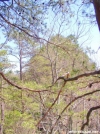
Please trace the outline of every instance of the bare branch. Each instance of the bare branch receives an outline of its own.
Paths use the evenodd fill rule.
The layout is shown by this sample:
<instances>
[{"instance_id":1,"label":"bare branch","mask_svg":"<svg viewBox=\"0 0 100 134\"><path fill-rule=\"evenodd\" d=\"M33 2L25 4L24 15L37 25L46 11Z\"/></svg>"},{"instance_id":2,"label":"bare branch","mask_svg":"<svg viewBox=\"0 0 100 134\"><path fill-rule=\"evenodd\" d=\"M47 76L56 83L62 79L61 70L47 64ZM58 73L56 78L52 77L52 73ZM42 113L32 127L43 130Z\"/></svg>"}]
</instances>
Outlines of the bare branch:
<instances>
[{"instance_id":1,"label":"bare branch","mask_svg":"<svg viewBox=\"0 0 100 134\"><path fill-rule=\"evenodd\" d=\"M91 72L78 75L78 76L71 78L65 79L63 76L58 78L55 82L54 84L50 86L49 87L55 86L53 85L56 84L56 82L59 80L64 80L65 82L78 80L79 78L86 77L93 75L100 74L100 70L92 72Z\"/></svg>"},{"instance_id":2,"label":"bare branch","mask_svg":"<svg viewBox=\"0 0 100 134\"><path fill-rule=\"evenodd\" d=\"M2 72L0 72L0 74L5 81L9 84L21 90L28 91L36 92L40 93L38 92L44 92L49 90L35 90L28 88L26 88L19 86L12 82L8 79L6 78Z\"/></svg>"},{"instance_id":3,"label":"bare branch","mask_svg":"<svg viewBox=\"0 0 100 134\"><path fill-rule=\"evenodd\" d=\"M66 82L64 82L61 88L58 93L57 97L56 98L52 104L48 109L42 118L38 121L37 126L39 125L41 121L45 118L45 115L46 117L48 113L52 108L55 104L59 97L61 92L62 92L63 87L65 86Z\"/></svg>"},{"instance_id":4,"label":"bare branch","mask_svg":"<svg viewBox=\"0 0 100 134\"><path fill-rule=\"evenodd\" d=\"M58 44L56 44L52 42L51 42L48 40L44 38L42 38L35 34L34 35L28 32L28 31L21 27L16 25L17 24L14 24L9 21L0 13L0 17L9 25L18 29L28 35L28 36L33 38L37 40L42 40L50 44L57 46L57 47L63 49L61 50L65 50L65 48L64 48L61 46L59 46L63 44L67 41L62 42ZM67 52L68 54L68 51L66 49ZM33 32L32 31L32 33L33 33Z\"/></svg>"},{"instance_id":5,"label":"bare branch","mask_svg":"<svg viewBox=\"0 0 100 134\"><path fill-rule=\"evenodd\" d=\"M100 105L95 107L90 108L88 112L86 117L87 121L82 125L81 130L82 132L87 124L88 127L89 123L89 119L92 112L93 111L99 109L100 109ZM82 134L84 133L79 133Z\"/></svg>"},{"instance_id":6,"label":"bare branch","mask_svg":"<svg viewBox=\"0 0 100 134\"><path fill-rule=\"evenodd\" d=\"M96 90L95 90L88 93L82 95L75 98L70 102L66 105L66 106L62 111L54 124L51 130L52 132L53 130L53 129L56 124L61 117L61 116L70 105L77 100L86 96L93 94L97 92L100 92L100 89Z\"/></svg>"},{"instance_id":7,"label":"bare branch","mask_svg":"<svg viewBox=\"0 0 100 134\"><path fill-rule=\"evenodd\" d=\"M45 117L55 104L59 97L61 92L62 92L62 90L65 85L67 81L73 81L78 79L82 77L87 77L91 75L100 74L100 70L98 71L96 71L92 72L79 75L73 78L66 79L63 77L59 77L56 81L54 84L58 81L57 80L62 79L64 80L64 83L59 91L57 96L53 103L52 104L42 118L41 118L37 124L37 127L40 123ZM61 113L62 114L67 108L69 106L75 101L80 98L81 98L90 94L91 94L93 93L89 93L79 96L70 102L64 109ZM60 115L57 120L58 121L60 119L61 115ZM52 85L53 86L48 86L50 87L54 86ZM57 123L56 121L55 125ZM96 89L96 91L97 91L97 90ZM99 89L99 91L100 91L100 90Z\"/></svg>"}]
</instances>

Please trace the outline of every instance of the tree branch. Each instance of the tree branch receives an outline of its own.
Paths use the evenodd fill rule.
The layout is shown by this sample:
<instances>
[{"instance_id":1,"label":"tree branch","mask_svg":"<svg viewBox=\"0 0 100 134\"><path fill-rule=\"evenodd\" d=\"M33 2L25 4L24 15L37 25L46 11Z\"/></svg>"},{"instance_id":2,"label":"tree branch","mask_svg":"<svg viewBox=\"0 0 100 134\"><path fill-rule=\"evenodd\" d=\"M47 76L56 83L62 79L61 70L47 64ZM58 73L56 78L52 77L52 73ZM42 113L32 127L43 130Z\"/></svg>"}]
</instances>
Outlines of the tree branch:
<instances>
[{"instance_id":1,"label":"tree branch","mask_svg":"<svg viewBox=\"0 0 100 134\"><path fill-rule=\"evenodd\" d=\"M64 79L64 77L59 77L58 80L61 79L65 80L66 81L71 81L78 80L78 79L83 77L87 77L91 75L100 74L100 70L96 71L87 73L81 74L75 77L67 79Z\"/></svg>"},{"instance_id":2,"label":"tree branch","mask_svg":"<svg viewBox=\"0 0 100 134\"><path fill-rule=\"evenodd\" d=\"M64 82L61 88L58 93L56 98L52 104L48 109L42 118L38 121L37 126L39 125L41 121L45 118L45 115L46 117L48 113L52 108L55 104L59 97L61 92L62 92L63 87L65 86L66 82Z\"/></svg>"},{"instance_id":3,"label":"tree branch","mask_svg":"<svg viewBox=\"0 0 100 134\"><path fill-rule=\"evenodd\" d=\"M72 78L65 79L63 76L58 78L55 82L54 84L50 86L49 87L55 86L53 85L56 84L56 82L59 80L64 80L65 82L78 80L79 78L86 77L93 75L100 74L100 70L96 71L87 73L81 74Z\"/></svg>"},{"instance_id":4,"label":"tree branch","mask_svg":"<svg viewBox=\"0 0 100 134\"><path fill-rule=\"evenodd\" d=\"M38 93L40 92L49 91L47 90L34 90L32 89L19 86L12 82L8 79L6 78L2 72L0 72L0 74L5 81L9 84L21 90L27 91L38 92Z\"/></svg>"},{"instance_id":5,"label":"tree branch","mask_svg":"<svg viewBox=\"0 0 100 134\"><path fill-rule=\"evenodd\" d=\"M94 9L95 9L96 18L99 30L100 32L100 4L99 0L93 0Z\"/></svg>"},{"instance_id":6,"label":"tree branch","mask_svg":"<svg viewBox=\"0 0 100 134\"><path fill-rule=\"evenodd\" d=\"M55 104L59 97L61 92L62 92L62 90L65 85L67 81L73 81L78 79L82 77L87 77L91 75L100 74L100 70L98 71L91 72L89 73L85 73L72 78L66 79L63 77L59 77L56 81L52 86L48 86L51 87L60 79L63 79L64 81L64 83L58 93L58 94L56 98L52 104L48 109L42 118L41 118L37 124L37 127L40 123L45 117ZM75 101L80 98L81 98L90 94L91 94L93 93L89 93L85 94L81 96L79 96L70 102L64 109L61 113L61 116L60 114L55 124L57 123L57 122L60 118L63 113L67 108L69 106ZM99 91L100 91L100 90L99 89Z\"/></svg>"},{"instance_id":7,"label":"tree branch","mask_svg":"<svg viewBox=\"0 0 100 134\"><path fill-rule=\"evenodd\" d=\"M65 43L67 41L62 42L58 44L53 43L55 42L50 42L50 41L44 38L42 38L35 34L34 35L30 33L23 28L13 23L12 23L9 21L0 13L0 16L5 22L6 23L11 26L16 28L28 35L28 36L33 38L37 40L42 40L50 44L55 45L59 48L60 48L65 51L67 51L68 55L70 53L66 50L68 49L63 48L65 47L59 46ZM32 31L32 33L33 33L33 32Z\"/></svg>"},{"instance_id":8,"label":"tree branch","mask_svg":"<svg viewBox=\"0 0 100 134\"><path fill-rule=\"evenodd\" d=\"M88 112L86 117L87 121L82 125L81 130L82 132L87 124L88 127L89 122L89 118L92 112L93 111L99 109L100 109L100 105L95 107L90 108ZM82 134L84 133L79 133Z\"/></svg>"},{"instance_id":9,"label":"tree branch","mask_svg":"<svg viewBox=\"0 0 100 134\"><path fill-rule=\"evenodd\" d=\"M65 108L64 108L55 122L51 130L52 133L54 126L57 124L58 120L62 117L61 116L70 105L77 100L84 97L92 94L98 92L100 92L100 88L99 90L95 90L88 93L82 95L75 98L70 102L69 101L69 105L68 103Z\"/></svg>"}]
</instances>

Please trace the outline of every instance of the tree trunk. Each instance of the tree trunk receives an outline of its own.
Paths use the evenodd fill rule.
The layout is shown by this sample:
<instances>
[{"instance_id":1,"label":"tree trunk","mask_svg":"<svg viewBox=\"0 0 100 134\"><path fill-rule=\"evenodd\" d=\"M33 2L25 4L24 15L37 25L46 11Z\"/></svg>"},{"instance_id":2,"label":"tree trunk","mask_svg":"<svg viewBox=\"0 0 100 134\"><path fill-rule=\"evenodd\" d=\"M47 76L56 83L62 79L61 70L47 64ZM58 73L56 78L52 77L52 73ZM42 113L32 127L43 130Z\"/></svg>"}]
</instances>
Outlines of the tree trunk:
<instances>
[{"instance_id":1,"label":"tree trunk","mask_svg":"<svg viewBox=\"0 0 100 134\"><path fill-rule=\"evenodd\" d=\"M99 29L100 32L100 0L93 0L94 9L95 9L96 18Z\"/></svg>"},{"instance_id":2,"label":"tree trunk","mask_svg":"<svg viewBox=\"0 0 100 134\"><path fill-rule=\"evenodd\" d=\"M19 38L19 56L20 68L20 81L24 80L23 79L22 72L23 74L22 69L22 50L23 52L22 48L23 50L22 43ZM23 96L23 91L21 89L21 100L22 110L21 108L22 115L24 113L24 109Z\"/></svg>"},{"instance_id":3,"label":"tree trunk","mask_svg":"<svg viewBox=\"0 0 100 134\"><path fill-rule=\"evenodd\" d=\"M20 42L19 47L19 52L20 64L20 80L22 80L22 46Z\"/></svg>"},{"instance_id":4,"label":"tree trunk","mask_svg":"<svg viewBox=\"0 0 100 134\"><path fill-rule=\"evenodd\" d=\"M3 130L4 124L4 101L2 97L3 96L2 93L3 95L2 84L2 77L1 80L1 85L0 83L1 87L1 92L0 90L1 94L1 97L0 95L1 99L0 98L1 102L1 106L0 104L1 110L1 119L0 130L0 134L3 134L4 128Z\"/></svg>"}]
</instances>

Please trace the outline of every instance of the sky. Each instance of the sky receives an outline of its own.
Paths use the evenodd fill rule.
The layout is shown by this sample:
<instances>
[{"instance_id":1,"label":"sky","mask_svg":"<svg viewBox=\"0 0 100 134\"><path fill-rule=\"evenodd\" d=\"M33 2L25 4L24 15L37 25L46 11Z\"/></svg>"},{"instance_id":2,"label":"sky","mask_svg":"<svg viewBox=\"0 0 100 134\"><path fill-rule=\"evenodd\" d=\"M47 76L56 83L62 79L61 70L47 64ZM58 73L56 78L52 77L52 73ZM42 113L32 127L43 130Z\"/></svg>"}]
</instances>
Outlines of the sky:
<instances>
[{"instance_id":1,"label":"sky","mask_svg":"<svg viewBox=\"0 0 100 134\"><path fill-rule=\"evenodd\" d=\"M78 40L80 46L86 50L87 48L87 47L92 49L90 50L94 52L92 54L88 53L88 56L96 63L97 69L100 69L100 48L99 50L100 44L100 33L98 28L98 24L97 26L96 21L94 17L92 21L95 22L91 24L89 19L87 23L88 24L83 24L82 26L78 27L78 24L77 26L75 22L76 20L76 16L74 21L72 17L72 21L71 19L72 22L69 27L70 27L69 30L66 28L65 27L66 20L65 23L62 19L62 22L59 22L58 20L58 26L57 23L54 23L54 26L56 30L55 29L55 33L58 33L57 28L59 31L59 23L60 25L63 21L62 27L60 33L61 31L64 36L65 34L65 37L71 34L75 35L77 37L78 34L80 34L80 36ZM86 21L83 21L89 18L87 18L82 16L82 17L79 18L79 19L82 23ZM50 13L50 17L51 15L53 16L51 17L55 19L53 21L55 21L57 19L59 19L59 15L55 17L53 15L53 14ZM91 12L90 10L94 11L93 9L93 5L91 5L91 9L87 12ZM52 21L52 19L51 19L49 21L51 20L50 26L51 25ZM78 10L77 6L76 8L75 6L76 10ZM51 30L53 26L51 26L50 28ZM90 8L89 6L88 10Z\"/></svg>"},{"instance_id":2,"label":"sky","mask_svg":"<svg viewBox=\"0 0 100 134\"><path fill-rule=\"evenodd\" d=\"M88 52L89 57L93 59L92 60L96 63L97 67L98 70L100 67L100 48L99 50L100 44L100 32L99 32L97 24L95 24L95 26L94 24L89 32L88 29L90 27L87 27L87 29L85 24L82 29L83 29L83 32L82 30L84 36L83 37L78 39L80 46L86 50L87 46L88 47L92 48L90 49L93 50L93 54L89 54ZM71 33L73 34L77 34L78 29L77 28L79 27L73 26L73 24L70 25L70 28L68 32L67 27L65 30L65 25L66 21L64 20L63 22L63 19L61 23L61 21L57 21L59 19L59 15L55 17L54 18L53 13L52 15L50 11L49 16L51 16L47 21L47 23L50 22L49 25L50 26L51 26L49 30L51 30L52 33L52 27L54 31L55 29L55 33L58 33L59 29L59 24L63 23L62 24L62 28L60 29L62 33L63 30L63 35L70 35ZM18 62L16 58L12 56L9 56L9 59L10 61L18 66ZM3 35L1 31L0 33L0 43L3 43L5 40ZM7 44L13 47L14 45L14 43L12 42L10 42ZM87 30L85 32L84 28L85 29ZM76 10L78 9L76 6ZM55 21L54 23L51 22ZM76 33L73 32L76 31ZM18 68L19 67L15 68L18 69ZM81 45L82 43L82 47ZM55 19L52 19L53 18Z\"/></svg>"},{"instance_id":3,"label":"sky","mask_svg":"<svg viewBox=\"0 0 100 134\"><path fill-rule=\"evenodd\" d=\"M87 43L86 41L83 45L83 49L84 47L86 50L87 47L91 48L92 54L91 53L89 54L88 52L88 56L96 63L97 69L100 69L100 34L97 24L92 28L91 29L91 30L89 34L89 39L88 37ZM87 35L86 36L87 38Z\"/></svg>"},{"instance_id":4,"label":"sky","mask_svg":"<svg viewBox=\"0 0 100 134\"><path fill-rule=\"evenodd\" d=\"M92 55L88 55L93 59L94 63L95 61L97 65L97 69L100 69L100 33L98 29L98 26L97 25L92 29L91 34L91 40L90 44L87 45L89 46L96 52Z\"/></svg>"},{"instance_id":5,"label":"sky","mask_svg":"<svg viewBox=\"0 0 100 134\"><path fill-rule=\"evenodd\" d=\"M89 54L88 52L89 57L96 63L97 67L97 69L100 69L100 48L99 50L100 46L100 33L98 29L98 27L96 24L92 29L88 40L84 43L83 42L82 46L86 51L87 46L88 47L92 48L90 49L94 51L93 54ZM12 56L9 56L9 60L10 60L12 64L16 64L17 65L12 69L19 70L18 67L18 62L16 58ZM0 43L2 43L6 40L5 39L1 33L0 36L1 34L0 39ZM8 42L8 45L13 46L14 46L14 42ZM80 45L82 43L84 39L83 38L79 41ZM86 37L87 39L87 34Z\"/></svg>"}]
</instances>

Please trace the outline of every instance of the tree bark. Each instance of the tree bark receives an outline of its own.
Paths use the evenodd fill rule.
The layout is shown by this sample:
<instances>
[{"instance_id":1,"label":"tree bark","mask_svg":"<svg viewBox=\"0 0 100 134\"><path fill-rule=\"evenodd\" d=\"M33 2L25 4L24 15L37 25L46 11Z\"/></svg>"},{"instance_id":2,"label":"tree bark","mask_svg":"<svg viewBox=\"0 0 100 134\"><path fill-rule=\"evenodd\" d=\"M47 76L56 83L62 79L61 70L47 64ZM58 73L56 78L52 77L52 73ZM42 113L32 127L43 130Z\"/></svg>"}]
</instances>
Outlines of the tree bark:
<instances>
[{"instance_id":1,"label":"tree bark","mask_svg":"<svg viewBox=\"0 0 100 134\"><path fill-rule=\"evenodd\" d=\"M19 41L19 53L20 65L20 79L22 82L23 77L22 79L22 45Z\"/></svg>"},{"instance_id":2,"label":"tree bark","mask_svg":"<svg viewBox=\"0 0 100 134\"><path fill-rule=\"evenodd\" d=\"M0 134L3 134L4 128L3 130L4 124L4 101L2 97L2 92L3 94L2 87L2 77L1 79L1 92L0 90L1 94L1 100L0 98L1 104L0 103L1 111L1 119L0 130Z\"/></svg>"},{"instance_id":3,"label":"tree bark","mask_svg":"<svg viewBox=\"0 0 100 134\"><path fill-rule=\"evenodd\" d=\"M94 9L95 9L96 18L99 29L100 32L100 0L93 0Z\"/></svg>"}]
</instances>

